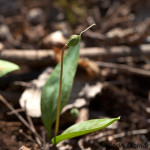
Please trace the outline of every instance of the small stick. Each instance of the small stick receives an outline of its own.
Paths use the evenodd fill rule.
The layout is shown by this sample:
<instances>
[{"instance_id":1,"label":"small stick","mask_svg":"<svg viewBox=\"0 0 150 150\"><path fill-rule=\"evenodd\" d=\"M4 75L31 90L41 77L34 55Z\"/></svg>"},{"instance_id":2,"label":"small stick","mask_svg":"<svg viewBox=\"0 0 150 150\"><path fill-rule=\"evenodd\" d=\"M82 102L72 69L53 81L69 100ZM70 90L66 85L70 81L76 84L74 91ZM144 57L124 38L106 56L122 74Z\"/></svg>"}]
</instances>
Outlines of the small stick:
<instances>
[{"instance_id":1,"label":"small stick","mask_svg":"<svg viewBox=\"0 0 150 150\"><path fill-rule=\"evenodd\" d=\"M120 71L127 73L130 73L142 76L149 77L150 77L150 71L148 70L138 68L132 67L128 65L119 64L115 63L103 62L95 62L97 63L99 67L104 67L108 68L117 69Z\"/></svg>"},{"instance_id":2,"label":"small stick","mask_svg":"<svg viewBox=\"0 0 150 150\"><path fill-rule=\"evenodd\" d=\"M32 131L35 136L35 138L39 146L42 146L42 141L41 143L42 139L41 136L37 133L31 118L28 114L26 108L26 104L25 107L25 111L27 119L29 123L30 127Z\"/></svg>"},{"instance_id":3,"label":"small stick","mask_svg":"<svg viewBox=\"0 0 150 150\"><path fill-rule=\"evenodd\" d=\"M0 94L0 99L13 113L14 111L14 113L23 124L30 130L31 130L31 132L35 135L36 135L34 130L33 130L28 122L15 110L10 103L8 103L6 99L1 95ZM39 143L38 142L38 144L39 144Z\"/></svg>"},{"instance_id":4,"label":"small stick","mask_svg":"<svg viewBox=\"0 0 150 150\"><path fill-rule=\"evenodd\" d=\"M18 118L25 126L31 130L30 127L30 126L24 118L9 104L11 103L9 103L4 99L5 98L1 96L3 95L0 95L0 99L13 113L14 111L14 113Z\"/></svg>"},{"instance_id":5,"label":"small stick","mask_svg":"<svg viewBox=\"0 0 150 150\"><path fill-rule=\"evenodd\" d=\"M32 142L35 142L33 139L24 132L22 131L24 130L20 129L19 132L25 137Z\"/></svg>"},{"instance_id":6,"label":"small stick","mask_svg":"<svg viewBox=\"0 0 150 150\"><path fill-rule=\"evenodd\" d=\"M15 111L17 111L19 113L20 112L24 112L25 111L24 108L18 108L20 109L15 109ZM6 114L8 115L13 115L15 112L14 111L11 111Z\"/></svg>"},{"instance_id":7,"label":"small stick","mask_svg":"<svg viewBox=\"0 0 150 150\"><path fill-rule=\"evenodd\" d=\"M107 137L104 137L99 139L99 136L98 138L94 138L94 140L98 140L100 142L105 141L107 139L110 141L114 139L121 138L127 136L137 135L146 134L149 132L149 129L138 129L140 130L135 130L126 132L122 132L117 134L111 135Z\"/></svg>"},{"instance_id":8,"label":"small stick","mask_svg":"<svg viewBox=\"0 0 150 150\"><path fill-rule=\"evenodd\" d=\"M80 35L81 35L88 30L95 25L97 25L95 23L91 25L80 33Z\"/></svg>"},{"instance_id":9,"label":"small stick","mask_svg":"<svg viewBox=\"0 0 150 150\"><path fill-rule=\"evenodd\" d=\"M43 146L44 150L45 150L46 146L46 139L45 132L46 131L42 130L42 136Z\"/></svg>"}]
</instances>

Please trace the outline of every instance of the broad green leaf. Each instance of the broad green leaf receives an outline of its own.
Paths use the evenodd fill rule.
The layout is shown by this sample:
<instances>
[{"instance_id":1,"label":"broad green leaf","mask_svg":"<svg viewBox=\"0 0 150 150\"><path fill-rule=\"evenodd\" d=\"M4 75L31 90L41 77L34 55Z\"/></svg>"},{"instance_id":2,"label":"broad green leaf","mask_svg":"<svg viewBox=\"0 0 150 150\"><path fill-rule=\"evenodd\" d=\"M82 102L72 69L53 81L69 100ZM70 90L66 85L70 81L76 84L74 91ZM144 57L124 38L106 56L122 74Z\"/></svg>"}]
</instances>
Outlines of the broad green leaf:
<instances>
[{"instance_id":1,"label":"broad green leaf","mask_svg":"<svg viewBox=\"0 0 150 150\"><path fill-rule=\"evenodd\" d=\"M119 116L118 118L106 119L95 119L86 121L79 123L73 125L67 129L60 135L56 136L56 144L63 140L68 139L79 136L95 131L106 127L118 120L121 118ZM52 140L53 145L54 143L55 145L54 141L54 137Z\"/></svg>"},{"instance_id":2,"label":"broad green leaf","mask_svg":"<svg viewBox=\"0 0 150 150\"><path fill-rule=\"evenodd\" d=\"M19 66L15 64L4 60L0 60L0 77L1 77L8 73L19 69Z\"/></svg>"},{"instance_id":3,"label":"broad green leaf","mask_svg":"<svg viewBox=\"0 0 150 150\"><path fill-rule=\"evenodd\" d=\"M60 63L59 63L54 70L50 76L42 90L41 102L42 120L45 126L45 127L48 131L49 137L51 137L51 127L54 122L56 119L56 113L58 97L59 88L60 72ZM61 108L62 111L62 109L67 103L70 95L73 83L74 78L76 71L79 55L80 44L80 40L75 46L71 46L68 50L68 51L64 58L63 69L62 88Z\"/></svg>"}]
</instances>

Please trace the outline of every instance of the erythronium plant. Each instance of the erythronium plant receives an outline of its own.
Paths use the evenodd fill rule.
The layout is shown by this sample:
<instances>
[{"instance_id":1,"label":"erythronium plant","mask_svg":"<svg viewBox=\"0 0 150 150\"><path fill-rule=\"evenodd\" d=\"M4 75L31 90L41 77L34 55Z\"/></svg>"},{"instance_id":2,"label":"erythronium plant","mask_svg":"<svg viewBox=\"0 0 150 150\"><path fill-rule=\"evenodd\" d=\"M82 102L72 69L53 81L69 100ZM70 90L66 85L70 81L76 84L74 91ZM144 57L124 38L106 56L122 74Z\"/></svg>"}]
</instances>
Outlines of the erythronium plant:
<instances>
[{"instance_id":1,"label":"erythronium plant","mask_svg":"<svg viewBox=\"0 0 150 150\"><path fill-rule=\"evenodd\" d=\"M46 129L47 129L49 137L51 138L51 130L52 124L56 121L55 125L55 129L54 138L52 138L52 143L55 145L61 141L67 139L75 137L89 133L106 127L118 120L120 119L120 117L111 119L95 119L86 121L81 123L75 124L70 127L64 131L61 135L58 135L59 125L59 119L60 113L65 105L67 104L71 91L75 74L76 72L79 55L81 37L82 33L86 31L90 28L96 24L94 24L89 27L80 33L80 35L72 35L69 39L66 45L62 48L61 57L61 62L57 65L47 81L45 85L42 90L41 103L42 120ZM64 57L64 52L68 47L68 51Z\"/></svg>"}]
</instances>

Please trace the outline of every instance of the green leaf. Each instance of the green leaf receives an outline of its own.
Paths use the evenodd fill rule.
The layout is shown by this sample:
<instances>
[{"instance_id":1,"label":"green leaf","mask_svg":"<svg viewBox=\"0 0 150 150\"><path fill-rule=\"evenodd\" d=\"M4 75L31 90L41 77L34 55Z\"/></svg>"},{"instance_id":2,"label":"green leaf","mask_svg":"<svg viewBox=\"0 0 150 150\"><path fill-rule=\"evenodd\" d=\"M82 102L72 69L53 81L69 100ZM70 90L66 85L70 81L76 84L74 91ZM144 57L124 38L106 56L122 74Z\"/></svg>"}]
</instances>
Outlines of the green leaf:
<instances>
[{"instance_id":1,"label":"green leaf","mask_svg":"<svg viewBox=\"0 0 150 150\"><path fill-rule=\"evenodd\" d=\"M42 120L45 126L45 127L48 131L49 137L51 137L51 127L54 122L56 119L56 115L58 96L59 89L60 71L60 63L59 63L54 70L50 76L42 90L41 103ZM73 83L74 78L76 71L79 55L80 44L80 40L76 45L69 48L67 53L64 58L63 69L62 88L61 108L61 110L67 104L71 91Z\"/></svg>"},{"instance_id":2,"label":"green leaf","mask_svg":"<svg viewBox=\"0 0 150 150\"><path fill-rule=\"evenodd\" d=\"M0 77L1 77L10 72L17 70L19 70L19 66L13 63L7 61L1 60L0 61Z\"/></svg>"},{"instance_id":3,"label":"green leaf","mask_svg":"<svg viewBox=\"0 0 150 150\"><path fill-rule=\"evenodd\" d=\"M60 135L56 136L56 144L63 140L68 139L79 136L95 131L106 127L118 120L121 118L119 116L118 118L106 119L95 119L86 121L79 123L73 125L67 129ZM54 145L54 139L53 137L52 142Z\"/></svg>"}]
</instances>

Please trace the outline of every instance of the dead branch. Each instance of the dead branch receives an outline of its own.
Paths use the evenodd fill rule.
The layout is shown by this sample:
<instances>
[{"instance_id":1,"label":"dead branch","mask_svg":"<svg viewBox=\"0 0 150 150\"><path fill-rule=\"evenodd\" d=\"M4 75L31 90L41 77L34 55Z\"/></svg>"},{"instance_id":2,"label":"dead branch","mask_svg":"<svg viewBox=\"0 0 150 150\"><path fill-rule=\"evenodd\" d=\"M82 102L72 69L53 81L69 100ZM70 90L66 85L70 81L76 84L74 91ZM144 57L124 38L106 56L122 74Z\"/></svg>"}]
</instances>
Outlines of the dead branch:
<instances>
[{"instance_id":1,"label":"dead branch","mask_svg":"<svg viewBox=\"0 0 150 150\"><path fill-rule=\"evenodd\" d=\"M55 54L53 50L27 50L5 49L0 52L0 59L4 59L10 61L11 61L20 65L24 65L40 67L43 66L48 66L51 64L52 64L56 63L55 58ZM150 56L150 44L143 44L137 47L119 46L115 46L104 48L100 47L82 48L81 48L80 52L80 56L83 57L85 57L93 59L107 59L119 57L133 56L142 56L142 55L146 56Z\"/></svg>"},{"instance_id":2,"label":"dead branch","mask_svg":"<svg viewBox=\"0 0 150 150\"><path fill-rule=\"evenodd\" d=\"M0 95L0 100L12 111L13 111L18 118L26 127L30 129L30 126L26 120L15 110L9 102L8 103L6 99L3 99L5 98Z\"/></svg>"},{"instance_id":3,"label":"dead branch","mask_svg":"<svg viewBox=\"0 0 150 150\"><path fill-rule=\"evenodd\" d=\"M6 49L0 52L0 59L3 59L8 60L14 62L18 64L25 64L31 66L40 66L41 64L43 65L47 65L49 64L50 66L50 63L54 63L55 61L54 52L51 50L22 50L10 49Z\"/></svg>"},{"instance_id":4,"label":"dead branch","mask_svg":"<svg viewBox=\"0 0 150 150\"><path fill-rule=\"evenodd\" d=\"M85 141L88 142L92 140L98 140L100 142L108 140L111 141L118 138L122 138L126 136L131 136L143 134L147 134L149 131L149 129L141 129L137 130L134 130L126 132L122 132L117 134L112 134L112 131L108 131L101 133L98 134L94 136L90 137L86 137Z\"/></svg>"},{"instance_id":5,"label":"dead branch","mask_svg":"<svg viewBox=\"0 0 150 150\"><path fill-rule=\"evenodd\" d=\"M132 67L128 65L117 64L115 63L101 62L97 62L97 63L100 67L104 67L109 68L116 69L121 72L126 73L128 73L142 76L146 77L150 77L150 71L148 70L138 68Z\"/></svg>"},{"instance_id":6,"label":"dead branch","mask_svg":"<svg viewBox=\"0 0 150 150\"><path fill-rule=\"evenodd\" d=\"M111 140L110 141L115 138L122 138L122 137L135 135L146 134L149 132L149 129L141 129L137 130L129 131L126 133L124 132L112 135L111 137L107 137Z\"/></svg>"},{"instance_id":7,"label":"dead branch","mask_svg":"<svg viewBox=\"0 0 150 150\"><path fill-rule=\"evenodd\" d=\"M32 142L34 142L34 141L31 136L27 135L25 132L24 133L22 129L20 129L19 132L20 133L26 138Z\"/></svg>"},{"instance_id":8,"label":"dead branch","mask_svg":"<svg viewBox=\"0 0 150 150\"><path fill-rule=\"evenodd\" d=\"M36 140L40 147L41 145L42 147L42 138L41 137L37 132L35 128L31 118L28 114L26 110L26 103L25 105L25 111L27 119L31 129L35 136L35 138Z\"/></svg>"},{"instance_id":9,"label":"dead branch","mask_svg":"<svg viewBox=\"0 0 150 150\"><path fill-rule=\"evenodd\" d=\"M30 124L15 110L9 102L7 102L7 100L3 97L0 95L0 99L10 110L14 112L14 113L23 124L30 130L31 130L31 132L35 135L35 139L36 138L40 136L32 129L34 128L31 128ZM39 143L38 142L38 144L39 144Z\"/></svg>"}]
</instances>

